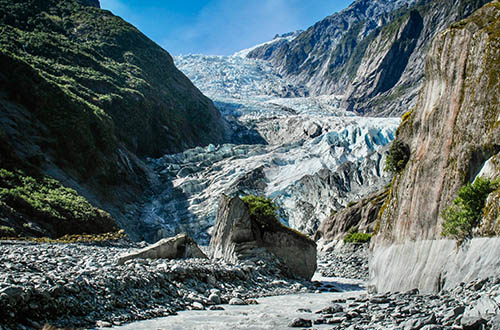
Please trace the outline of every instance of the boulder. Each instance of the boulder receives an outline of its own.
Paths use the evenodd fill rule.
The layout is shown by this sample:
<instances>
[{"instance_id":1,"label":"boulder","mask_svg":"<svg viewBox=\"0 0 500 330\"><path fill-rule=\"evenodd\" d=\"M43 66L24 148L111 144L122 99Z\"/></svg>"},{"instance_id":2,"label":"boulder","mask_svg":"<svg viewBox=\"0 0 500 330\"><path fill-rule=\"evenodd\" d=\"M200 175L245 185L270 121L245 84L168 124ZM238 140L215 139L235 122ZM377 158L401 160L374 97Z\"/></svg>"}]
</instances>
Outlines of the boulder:
<instances>
[{"instance_id":1,"label":"boulder","mask_svg":"<svg viewBox=\"0 0 500 330\"><path fill-rule=\"evenodd\" d=\"M156 243L138 251L127 254L119 257L118 264L124 264L127 260L136 259L161 259L163 258L168 259L191 258L200 258L207 259L207 256L202 252L193 239L183 232L174 237L166 238L161 240Z\"/></svg>"},{"instance_id":2,"label":"boulder","mask_svg":"<svg viewBox=\"0 0 500 330\"><path fill-rule=\"evenodd\" d=\"M231 198L222 194L220 198L215 227L210 244L210 254L212 259L222 259L227 262L234 263L247 258L263 258L267 255L277 258L284 267L286 273L292 277L299 277L310 280L316 269L316 243L304 235L281 224L277 220L265 219L263 224L262 219L256 219L252 216L246 204L238 197Z\"/></svg>"}]
</instances>

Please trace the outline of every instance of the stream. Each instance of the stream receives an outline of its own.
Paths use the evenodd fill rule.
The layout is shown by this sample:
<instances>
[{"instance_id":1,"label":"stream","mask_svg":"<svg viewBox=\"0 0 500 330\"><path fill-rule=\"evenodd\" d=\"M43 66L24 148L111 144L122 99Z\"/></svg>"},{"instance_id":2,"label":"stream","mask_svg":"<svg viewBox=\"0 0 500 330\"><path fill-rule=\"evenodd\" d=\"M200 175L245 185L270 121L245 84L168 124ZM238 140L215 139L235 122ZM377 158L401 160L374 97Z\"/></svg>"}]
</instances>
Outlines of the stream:
<instances>
[{"instance_id":1,"label":"stream","mask_svg":"<svg viewBox=\"0 0 500 330\"><path fill-rule=\"evenodd\" d=\"M258 304L241 306L233 305L221 305L225 310L181 311L178 315L136 322L121 326L114 327L114 329L133 330L167 329L171 330L192 329L200 330L207 329L290 329L288 324L297 317L312 320L320 317L314 312L328 306L333 300L341 298L346 299L359 296L366 293L363 285L363 281L339 278L328 278L315 275L314 280L323 283L321 293L307 293L257 298ZM313 325L317 329L327 329L333 326L325 324ZM329 287L334 287L340 292L329 292L325 290ZM303 309L312 311L297 311Z\"/></svg>"}]
</instances>

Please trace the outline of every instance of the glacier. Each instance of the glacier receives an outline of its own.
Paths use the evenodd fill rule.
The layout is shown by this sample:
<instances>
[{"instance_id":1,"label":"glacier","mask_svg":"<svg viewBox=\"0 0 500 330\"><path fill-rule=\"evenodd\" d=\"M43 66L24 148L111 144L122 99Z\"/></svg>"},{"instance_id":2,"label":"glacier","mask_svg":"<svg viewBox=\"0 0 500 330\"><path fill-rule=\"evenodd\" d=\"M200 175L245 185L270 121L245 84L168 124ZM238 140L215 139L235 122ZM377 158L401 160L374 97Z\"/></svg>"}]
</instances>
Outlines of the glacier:
<instances>
[{"instance_id":1,"label":"glacier","mask_svg":"<svg viewBox=\"0 0 500 330\"><path fill-rule=\"evenodd\" d=\"M309 235L313 235L320 222L349 203L377 190L388 183L390 175L384 171L385 152L400 122L400 118L377 118L357 117L341 108L342 95L310 97L305 87L293 85L279 74L266 61L244 58L244 50L232 56L189 55L175 57L176 66L188 76L201 91L213 100L227 122L229 143L196 148L146 161L159 182L154 189L155 193L145 205L140 218L151 230L153 240L186 232L203 244L208 242L217 210L218 199L221 194L234 195L256 194L271 197L280 208L279 215L282 222Z\"/></svg>"}]
</instances>

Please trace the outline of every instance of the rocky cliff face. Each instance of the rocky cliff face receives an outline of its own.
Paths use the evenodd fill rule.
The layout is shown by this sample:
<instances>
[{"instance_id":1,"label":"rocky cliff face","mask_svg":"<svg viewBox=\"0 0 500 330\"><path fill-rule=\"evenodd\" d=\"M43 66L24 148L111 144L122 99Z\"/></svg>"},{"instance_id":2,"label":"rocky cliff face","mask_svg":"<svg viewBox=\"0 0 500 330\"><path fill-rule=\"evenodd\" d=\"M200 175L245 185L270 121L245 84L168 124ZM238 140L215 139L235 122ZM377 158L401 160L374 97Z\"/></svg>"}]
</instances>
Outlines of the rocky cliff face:
<instances>
[{"instance_id":1,"label":"rocky cliff face","mask_svg":"<svg viewBox=\"0 0 500 330\"><path fill-rule=\"evenodd\" d=\"M500 150L500 83L497 76L500 71L500 3L496 1L478 11L468 19L454 25L439 35L432 44L426 62L425 83L420 94L418 103L413 113L399 126L397 139L408 144L411 151L410 159L402 173L396 176L391 189L390 196L383 208L379 241L400 242L411 240L431 239L439 237L441 230L440 212L451 203L460 187L466 183L471 182L482 169L488 167L491 176L499 175L498 168L494 164ZM490 166L485 166L491 157Z\"/></svg>"},{"instance_id":2,"label":"rocky cliff face","mask_svg":"<svg viewBox=\"0 0 500 330\"><path fill-rule=\"evenodd\" d=\"M350 7L319 22L292 40L278 44L274 43L257 48L249 52L247 56L271 61L283 75L295 84L306 86L312 95L329 94L344 95L344 107L360 114L401 115L415 104L422 83L425 55L431 41L437 33L457 21L467 16L488 1L453 0L435 1L430 0L410 1L360 1L353 2Z\"/></svg>"},{"instance_id":3,"label":"rocky cliff face","mask_svg":"<svg viewBox=\"0 0 500 330\"><path fill-rule=\"evenodd\" d=\"M47 174L76 189L97 205L105 208L118 218L125 228L130 229L124 215L128 213L123 206L127 201L136 200L148 184L149 173L138 157L157 156L195 146L221 142L223 133L223 124L219 113L210 100L201 94L183 74L177 70L170 55L129 24L107 11L100 10L98 0L42 1L6 1L0 1L0 132L3 145L1 166L13 170L20 169L37 174Z\"/></svg>"},{"instance_id":4,"label":"rocky cliff face","mask_svg":"<svg viewBox=\"0 0 500 330\"><path fill-rule=\"evenodd\" d=\"M382 0L373 1L357 0L350 7L338 13L331 15L300 34L292 40L278 44L272 44L257 48L248 53L248 57L269 60L279 68L279 72L290 77L296 82L303 83L309 87L314 94L332 93L342 87L331 86L332 74L336 67L347 63L357 43L377 27L382 22L385 15L402 6L413 4L415 0L392 1Z\"/></svg>"},{"instance_id":5,"label":"rocky cliff face","mask_svg":"<svg viewBox=\"0 0 500 330\"><path fill-rule=\"evenodd\" d=\"M380 210L386 199L388 194L387 188L362 199L355 204L348 207L332 215L324 221L322 222L315 235L315 240L324 240L325 242L334 241L341 241L345 235L350 229L355 228L360 232L374 232L376 223Z\"/></svg>"}]
</instances>

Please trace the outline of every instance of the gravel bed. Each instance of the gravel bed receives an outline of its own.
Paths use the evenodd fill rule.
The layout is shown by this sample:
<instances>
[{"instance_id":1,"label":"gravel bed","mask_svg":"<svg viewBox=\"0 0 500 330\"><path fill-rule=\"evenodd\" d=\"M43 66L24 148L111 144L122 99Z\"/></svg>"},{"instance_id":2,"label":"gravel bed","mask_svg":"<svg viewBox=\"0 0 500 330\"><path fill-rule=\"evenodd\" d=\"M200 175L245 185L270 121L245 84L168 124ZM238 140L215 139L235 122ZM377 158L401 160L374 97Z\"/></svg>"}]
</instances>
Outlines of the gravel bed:
<instances>
[{"instance_id":1,"label":"gravel bed","mask_svg":"<svg viewBox=\"0 0 500 330\"><path fill-rule=\"evenodd\" d=\"M343 246L332 251L322 252L318 252L318 267L317 272L326 277L335 277L355 279L368 280L369 274L368 264L369 254L368 244L344 244Z\"/></svg>"},{"instance_id":2,"label":"gravel bed","mask_svg":"<svg viewBox=\"0 0 500 330\"><path fill-rule=\"evenodd\" d=\"M90 327L108 325L117 325L127 322L170 315L180 310L191 309L204 309L221 303L252 303L251 297L277 295L309 291L307 282L284 279L278 268L258 260L251 260L238 265L215 263L201 259L171 260L147 260L139 259L128 261L123 265L116 264L118 256L142 245L127 243L102 245L80 244L30 244L14 242L0 242L0 265L3 270L0 274L0 329L39 329L46 323L62 327Z\"/></svg>"}]
</instances>

